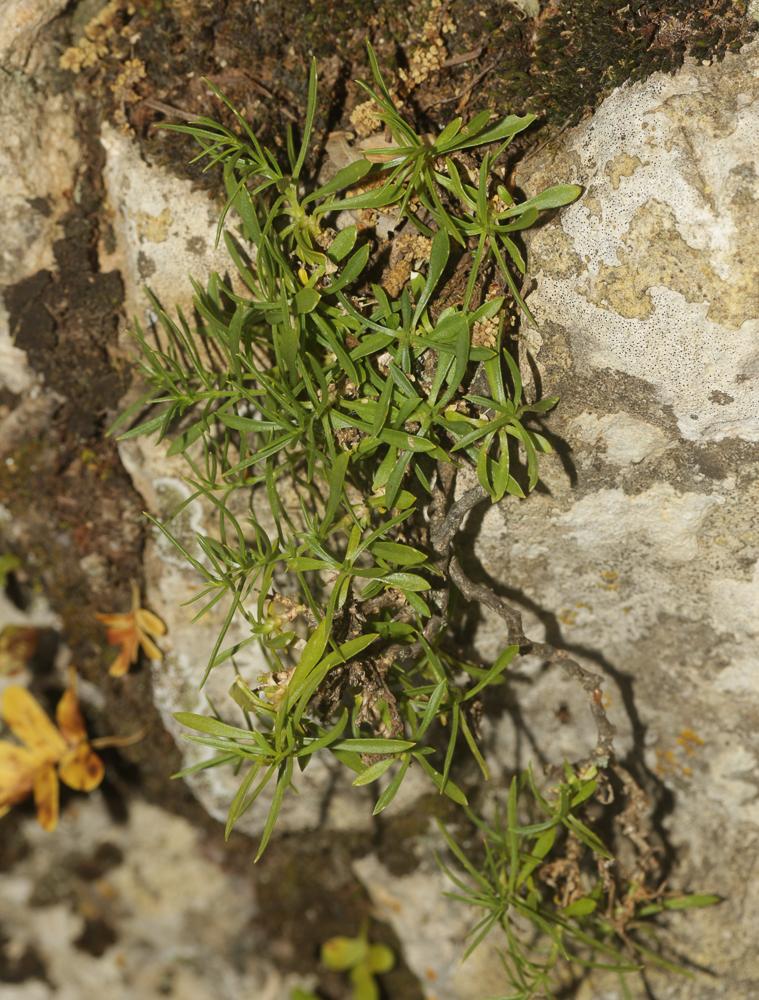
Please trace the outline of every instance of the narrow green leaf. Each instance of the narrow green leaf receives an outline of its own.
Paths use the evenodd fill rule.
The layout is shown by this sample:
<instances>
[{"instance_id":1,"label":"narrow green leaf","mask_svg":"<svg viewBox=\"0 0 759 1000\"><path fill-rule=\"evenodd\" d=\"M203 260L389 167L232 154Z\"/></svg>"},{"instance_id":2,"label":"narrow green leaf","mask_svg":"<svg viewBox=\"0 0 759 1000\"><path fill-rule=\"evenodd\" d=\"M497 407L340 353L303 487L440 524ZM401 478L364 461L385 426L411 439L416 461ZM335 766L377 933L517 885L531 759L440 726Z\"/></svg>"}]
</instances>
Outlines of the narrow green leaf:
<instances>
[{"instance_id":1,"label":"narrow green leaf","mask_svg":"<svg viewBox=\"0 0 759 1000\"><path fill-rule=\"evenodd\" d=\"M411 546L396 542L384 540L379 540L371 546L371 551L375 556L388 562L403 566L412 566L425 562L427 558L426 554Z\"/></svg>"},{"instance_id":2,"label":"narrow green leaf","mask_svg":"<svg viewBox=\"0 0 759 1000\"><path fill-rule=\"evenodd\" d=\"M396 762L396 758L391 756L376 762L368 767L352 781L353 786L361 786L369 784L373 782L379 778Z\"/></svg>"},{"instance_id":3,"label":"narrow green leaf","mask_svg":"<svg viewBox=\"0 0 759 1000\"><path fill-rule=\"evenodd\" d=\"M387 808L395 797L399 790L411 763L412 758L410 755L405 757L400 767L390 782L385 790L381 793L376 802L373 811L373 815L377 815Z\"/></svg>"},{"instance_id":4,"label":"narrow green leaf","mask_svg":"<svg viewBox=\"0 0 759 1000\"><path fill-rule=\"evenodd\" d=\"M355 244L357 236L357 227L353 225L345 228L340 231L332 242L327 252L331 259L336 262L342 261L353 248Z\"/></svg>"},{"instance_id":5,"label":"narrow green leaf","mask_svg":"<svg viewBox=\"0 0 759 1000\"><path fill-rule=\"evenodd\" d=\"M483 689L493 683L508 667L516 654L518 653L519 647L515 645L512 645L507 647L502 651L484 676L475 684L473 688L469 689L464 696L464 701L472 699Z\"/></svg>"},{"instance_id":6,"label":"narrow green leaf","mask_svg":"<svg viewBox=\"0 0 759 1000\"><path fill-rule=\"evenodd\" d=\"M444 782L442 774L432 767L421 753L415 752L413 757L431 779L441 793L443 793L453 801L460 805L467 806L468 802L467 798L463 791L450 779Z\"/></svg>"},{"instance_id":7,"label":"narrow green leaf","mask_svg":"<svg viewBox=\"0 0 759 1000\"><path fill-rule=\"evenodd\" d=\"M427 275L423 289L417 302L412 322L412 328L416 326L432 295L435 290L447 263L450 251L450 243L448 234L440 229L433 239L431 249Z\"/></svg>"},{"instance_id":8,"label":"narrow green leaf","mask_svg":"<svg viewBox=\"0 0 759 1000\"><path fill-rule=\"evenodd\" d=\"M533 197L500 213L500 218L505 218L520 215L529 210L534 209L541 211L562 207L576 200L582 193L582 189L579 185L555 185Z\"/></svg>"},{"instance_id":9,"label":"narrow green leaf","mask_svg":"<svg viewBox=\"0 0 759 1000\"><path fill-rule=\"evenodd\" d=\"M383 576L382 579L385 584L399 589L405 591L418 592L430 589L430 583L426 580L416 574L401 572L395 572Z\"/></svg>"},{"instance_id":10,"label":"narrow green leaf","mask_svg":"<svg viewBox=\"0 0 759 1000\"><path fill-rule=\"evenodd\" d=\"M329 471L327 478L329 493L322 522L322 533L328 531L332 524L342 500L344 482L351 456L349 452L345 451L338 455Z\"/></svg>"},{"instance_id":11,"label":"narrow green leaf","mask_svg":"<svg viewBox=\"0 0 759 1000\"><path fill-rule=\"evenodd\" d=\"M317 100L317 65L316 58L312 57L310 65L308 87L306 114L299 154L293 168L293 178L298 178L302 169L309 146L315 116Z\"/></svg>"},{"instance_id":12,"label":"narrow green leaf","mask_svg":"<svg viewBox=\"0 0 759 1000\"><path fill-rule=\"evenodd\" d=\"M393 754L409 750L415 746L415 742L401 739L379 738L348 738L335 744L334 749L345 750L363 754Z\"/></svg>"},{"instance_id":13,"label":"narrow green leaf","mask_svg":"<svg viewBox=\"0 0 759 1000\"><path fill-rule=\"evenodd\" d=\"M348 709L344 708L338 721L326 732L321 736L311 741L305 746L295 753L298 758L312 755L321 750L328 747L332 749L337 740L340 738L348 722Z\"/></svg>"},{"instance_id":14,"label":"narrow green leaf","mask_svg":"<svg viewBox=\"0 0 759 1000\"><path fill-rule=\"evenodd\" d=\"M297 665L289 681L288 690L291 700L296 696L299 689L317 665L322 657L328 641L332 623L330 615L323 618L309 637L304 647Z\"/></svg>"},{"instance_id":15,"label":"narrow green leaf","mask_svg":"<svg viewBox=\"0 0 759 1000\"><path fill-rule=\"evenodd\" d=\"M360 276L367 264L370 253L370 248L368 243L362 245L349 259L335 279L327 286L323 290L323 295L332 295L353 283Z\"/></svg>"},{"instance_id":16,"label":"narrow green leaf","mask_svg":"<svg viewBox=\"0 0 759 1000\"><path fill-rule=\"evenodd\" d=\"M187 712L177 712L172 716L182 725L196 731L216 736L224 736L233 739L252 739L252 734L249 730L227 724L215 718Z\"/></svg>"},{"instance_id":17,"label":"narrow green leaf","mask_svg":"<svg viewBox=\"0 0 759 1000\"><path fill-rule=\"evenodd\" d=\"M254 861L258 861L267 847L278 817L286 789L290 787L293 767L293 758L289 757L281 767L272 802Z\"/></svg>"},{"instance_id":18,"label":"narrow green leaf","mask_svg":"<svg viewBox=\"0 0 759 1000\"><path fill-rule=\"evenodd\" d=\"M296 293L294 300L296 311L299 315L307 314L313 311L321 299L321 295L313 287L305 286Z\"/></svg>"},{"instance_id":19,"label":"narrow green leaf","mask_svg":"<svg viewBox=\"0 0 759 1000\"><path fill-rule=\"evenodd\" d=\"M329 196L352 186L360 181L372 169L372 163L368 160L362 158L355 161L338 170L330 180L303 199L303 206L315 201L322 201ZM335 257L334 248L334 241L328 252L330 256L337 260L341 259L344 254Z\"/></svg>"}]
</instances>

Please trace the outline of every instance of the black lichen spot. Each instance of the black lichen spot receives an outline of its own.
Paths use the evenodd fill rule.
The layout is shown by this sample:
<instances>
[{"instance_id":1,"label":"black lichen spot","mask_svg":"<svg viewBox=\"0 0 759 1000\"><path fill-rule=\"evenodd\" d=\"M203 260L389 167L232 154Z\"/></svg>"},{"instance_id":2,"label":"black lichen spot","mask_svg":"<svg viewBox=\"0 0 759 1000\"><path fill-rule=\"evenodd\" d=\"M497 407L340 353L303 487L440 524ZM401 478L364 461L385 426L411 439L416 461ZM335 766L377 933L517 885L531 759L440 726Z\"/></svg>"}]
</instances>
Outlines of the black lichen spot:
<instances>
[{"instance_id":1,"label":"black lichen spot","mask_svg":"<svg viewBox=\"0 0 759 1000\"><path fill-rule=\"evenodd\" d=\"M727 405L734 402L734 398L728 394L719 390L713 390L709 396L709 400L719 405Z\"/></svg>"},{"instance_id":2,"label":"black lichen spot","mask_svg":"<svg viewBox=\"0 0 759 1000\"><path fill-rule=\"evenodd\" d=\"M195 236L187 240L185 245L188 252L195 254L202 254L206 248L207 244L206 240L199 236Z\"/></svg>"},{"instance_id":3,"label":"black lichen spot","mask_svg":"<svg viewBox=\"0 0 759 1000\"><path fill-rule=\"evenodd\" d=\"M19 984L31 979L40 980L52 986L47 973L47 969L44 961L33 945L27 944L19 951L13 947L10 938L0 930L0 982Z\"/></svg>"},{"instance_id":4,"label":"black lichen spot","mask_svg":"<svg viewBox=\"0 0 759 1000\"><path fill-rule=\"evenodd\" d=\"M49 200L44 197L36 197L27 199L29 206L36 212L47 218L51 216L52 210Z\"/></svg>"},{"instance_id":5,"label":"black lichen spot","mask_svg":"<svg viewBox=\"0 0 759 1000\"><path fill-rule=\"evenodd\" d=\"M137 258L137 265L140 276L143 279L147 279L153 276L156 271L156 264L141 250L139 250Z\"/></svg>"},{"instance_id":6,"label":"black lichen spot","mask_svg":"<svg viewBox=\"0 0 759 1000\"><path fill-rule=\"evenodd\" d=\"M75 948L97 957L101 957L117 940L117 935L113 928L104 920L100 918L87 918L81 934L73 941Z\"/></svg>"},{"instance_id":7,"label":"black lichen spot","mask_svg":"<svg viewBox=\"0 0 759 1000\"><path fill-rule=\"evenodd\" d=\"M90 881L100 878L109 871L122 863L124 855L122 850L116 845L105 841L99 845L93 854L89 854L78 859L71 867L80 878Z\"/></svg>"}]
</instances>

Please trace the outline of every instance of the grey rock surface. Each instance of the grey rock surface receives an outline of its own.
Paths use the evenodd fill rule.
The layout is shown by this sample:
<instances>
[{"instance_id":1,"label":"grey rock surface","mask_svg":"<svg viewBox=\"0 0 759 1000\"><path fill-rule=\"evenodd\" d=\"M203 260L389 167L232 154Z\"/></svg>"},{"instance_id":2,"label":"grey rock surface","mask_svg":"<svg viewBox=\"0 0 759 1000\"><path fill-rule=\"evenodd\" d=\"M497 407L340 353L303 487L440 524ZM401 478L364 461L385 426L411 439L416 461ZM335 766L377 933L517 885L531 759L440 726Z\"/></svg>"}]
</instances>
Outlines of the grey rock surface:
<instances>
[{"instance_id":1,"label":"grey rock surface","mask_svg":"<svg viewBox=\"0 0 759 1000\"><path fill-rule=\"evenodd\" d=\"M44 96L38 93L31 79L17 71L5 70L2 74L2 101L0 105L0 127L3 137L0 152L0 290L54 265L52 244L61 234L60 221L70 205L80 150L75 137L75 124L72 108L65 95ZM29 389L34 382L23 353L13 345L9 328L7 311L0 295L0 386L16 393Z\"/></svg>"},{"instance_id":2,"label":"grey rock surface","mask_svg":"<svg viewBox=\"0 0 759 1000\"><path fill-rule=\"evenodd\" d=\"M38 828L34 820L27 821L24 832L30 848L11 873L4 873L0 915L5 934L4 958L16 963L24 956L34 956L40 972L16 983L3 982L1 993L8 1000L101 1000L128 1000L171 995L196 1000L216 1000L220 997L247 996L262 1000L284 1000L296 982L280 975L252 941L251 922L258 910L251 885L225 871L219 860L204 853L202 837L187 820L134 799L123 822L115 824L100 791L95 793L64 815L54 837Z\"/></svg>"},{"instance_id":3,"label":"grey rock surface","mask_svg":"<svg viewBox=\"0 0 759 1000\"><path fill-rule=\"evenodd\" d=\"M561 405L547 425L566 445L545 464L545 490L523 502L509 502L486 513L475 545L479 571L518 594L530 633L568 647L587 665L605 675L620 752L641 755L662 791L675 796L664 820L678 860L673 880L685 888L722 892L728 899L721 907L677 921L683 951L724 978L715 986L703 980L663 985L661 995L681 998L750 997L759 990L755 937L759 898L747 888L756 878L759 814L757 779L759 716L759 332L757 199L759 162L759 47L755 43L717 66L688 65L673 77L659 75L615 92L588 121L520 167L519 180L529 195L551 183L575 181L585 187L584 197L528 239L529 266L536 283L528 301L539 326L521 341L524 371L531 360L544 392L561 395ZM520 689L520 703L539 742L554 739L557 756L593 745L589 719L578 707L577 725L558 726L555 713L572 698L567 682L553 672ZM487 614L478 647L490 656L504 639L501 626ZM517 740L505 718L494 738L502 760L517 753Z\"/></svg>"},{"instance_id":4,"label":"grey rock surface","mask_svg":"<svg viewBox=\"0 0 759 1000\"><path fill-rule=\"evenodd\" d=\"M19 68L24 67L29 57L32 48L42 28L60 13L66 6L65 0L7 0L0 9L0 66Z\"/></svg>"}]
</instances>

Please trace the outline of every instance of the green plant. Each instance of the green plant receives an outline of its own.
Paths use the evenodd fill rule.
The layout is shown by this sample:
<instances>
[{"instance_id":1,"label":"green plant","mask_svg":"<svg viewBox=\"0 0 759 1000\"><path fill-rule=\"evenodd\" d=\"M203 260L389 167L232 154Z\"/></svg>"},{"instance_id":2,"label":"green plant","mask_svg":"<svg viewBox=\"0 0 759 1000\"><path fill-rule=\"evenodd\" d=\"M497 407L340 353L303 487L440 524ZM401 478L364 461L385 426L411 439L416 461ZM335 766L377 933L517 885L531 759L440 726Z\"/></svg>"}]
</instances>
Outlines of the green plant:
<instances>
[{"instance_id":1,"label":"green plant","mask_svg":"<svg viewBox=\"0 0 759 1000\"><path fill-rule=\"evenodd\" d=\"M380 992L376 977L392 970L395 964L395 957L391 949L385 945L371 943L368 934L368 924L365 923L357 937L338 936L331 938L324 942L321 948L321 963L327 969L334 972L346 972L350 976L352 1000L379 1000ZM316 994L301 988L297 988L292 992L290 1000L318 1000Z\"/></svg>"},{"instance_id":2,"label":"green plant","mask_svg":"<svg viewBox=\"0 0 759 1000\"><path fill-rule=\"evenodd\" d=\"M375 977L391 970L395 963L395 958L391 949L382 944L371 944L368 938L368 928L365 926L356 938L334 937L324 943L321 950L321 959L324 966L333 971L348 972L351 981L353 1000L378 1000L380 993Z\"/></svg>"},{"instance_id":3,"label":"green plant","mask_svg":"<svg viewBox=\"0 0 759 1000\"><path fill-rule=\"evenodd\" d=\"M299 143L289 129L284 166L219 92L240 133L206 117L173 128L196 138L207 166L221 165L227 200L218 225L236 272L234 281L212 274L205 288L195 283L195 327L179 311L175 321L154 299L160 329L152 345L139 327L136 333L149 390L121 419L127 421L146 408L150 415L121 436L156 434L187 459L193 499L203 497L217 517L218 531L198 537L194 553L172 534L170 523L156 525L203 579L198 616L225 600L226 616L203 677L251 643L259 643L271 670L267 678L236 678L230 693L243 712L244 725L232 725L218 717L178 712L190 738L213 754L185 772L230 764L241 771L241 783L228 812L227 833L267 788L271 803L256 857L268 846L284 797L315 754L330 754L355 774L353 785L381 784L374 811L386 809L412 767L458 806L468 808L467 793L451 776L464 748L485 779L489 776L476 725L485 691L501 685L515 656L532 652L560 665L588 692L598 740L585 766L609 767L613 730L604 715L598 678L552 647L527 639L518 614L489 590L468 580L455 554L455 539L466 514L481 501L524 496L538 483L538 456L551 449L539 423L556 399L527 400L505 330L505 295L491 293L494 281L524 309L517 282L526 269L513 234L533 224L541 211L567 205L581 193L576 185L559 185L517 204L497 169L510 139L531 125L534 116L510 116L492 125L490 111L453 121L432 141L416 133L397 108L369 49L375 87L366 87L394 141L349 164L324 184L308 174L308 153L317 107L315 65L311 67L304 129ZM429 242L426 266L392 299L376 278L376 244L354 224L331 228L340 213L366 209L389 211ZM459 596L492 606L507 622L509 641L492 665L473 663L450 640L449 613ZM477 483L455 501L456 476L469 465ZM246 622L248 638L225 646L225 637L236 616ZM274 522L267 530L254 502L264 495ZM604 947L605 930L582 937L584 947ZM458 295L448 295L462 266L467 276ZM497 834L483 827L486 850Z\"/></svg>"},{"instance_id":4,"label":"green plant","mask_svg":"<svg viewBox=\"0 0 759 1000\"><path fill-rule=\"evenodd\" d=\"M512 990L503 1000L526 1000L533 997L552 996L563 971L566 987L568 970L604 969L618 974L624 996L628 996L627 979L646 962L680 974L684 970L661 955L656 943L656 927L649 918L665 911L711 906L720 900L710 893L668 897L650 890L644 866L627 872L589 825L586 808L603 786L604 779L592 765L578 773L565 763L561 779L550 789L539 790L530 769L512 779L504 809L497 805L490 822L467 811L479 841L473 860L445 827L440 826L454 867L439 857L438 862L458 891L446 894L482 915L472 928L466 956L497 926L506 940L501 959Z\"/></svg>"}]
</instances>

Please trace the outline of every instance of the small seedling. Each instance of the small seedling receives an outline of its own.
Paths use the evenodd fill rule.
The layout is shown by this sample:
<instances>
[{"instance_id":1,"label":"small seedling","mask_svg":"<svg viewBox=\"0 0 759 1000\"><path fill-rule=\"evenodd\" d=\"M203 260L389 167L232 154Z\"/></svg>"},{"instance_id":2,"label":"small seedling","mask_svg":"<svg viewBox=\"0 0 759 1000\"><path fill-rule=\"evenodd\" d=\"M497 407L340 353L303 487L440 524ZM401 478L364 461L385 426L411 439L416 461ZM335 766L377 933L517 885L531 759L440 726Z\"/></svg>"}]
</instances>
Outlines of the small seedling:
<instances>
[{"instance_id":1,"label":"small seedling","mask_svg":"<svg viewBox=\"0 0 759 1000\"><path fill-rule=\"evenodd\" d=\"M380 992L375 977L391 970L395 963L395 958L391 949L384 945L369 943L367 928L365 927L357 938L339 937L331 938L322 945L321 960L324 966L331 971L348 972L351 983L353 1000L379 1000Z\"/></svg>"}]
</instances>

